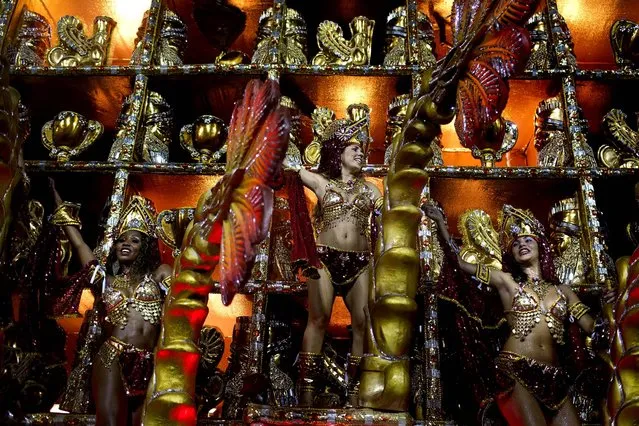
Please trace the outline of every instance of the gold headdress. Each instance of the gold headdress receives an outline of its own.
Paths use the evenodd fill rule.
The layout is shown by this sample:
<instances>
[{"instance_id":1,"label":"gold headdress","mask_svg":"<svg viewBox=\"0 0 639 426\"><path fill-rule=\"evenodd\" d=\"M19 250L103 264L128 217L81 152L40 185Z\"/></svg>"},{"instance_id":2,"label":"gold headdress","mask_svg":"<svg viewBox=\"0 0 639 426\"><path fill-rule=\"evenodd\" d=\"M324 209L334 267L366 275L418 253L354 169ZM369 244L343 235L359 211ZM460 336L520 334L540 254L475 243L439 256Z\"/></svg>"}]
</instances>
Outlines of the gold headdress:
<instances>
[{"instance_id":1,"label":"gold headdress","mask_svg":"<svg viewBox=\"0 0 639 426\"><path fill-rule=\"evenodd\" d=\"M500 241L501 247L503 251L508 251L516 239L523 236L530 236L538 238L542 237L545 231L543 225L534 217L533 213L529 210L518 209L505 203L499 215Z\"/></svg>"},{"instance_id":2,"label":"gold headdress","mask_svg":"<svg viewBox=\"0 0 639 426\"><path fill-rule=\"evenodd\" d=\"M551 230L571 234L577 234L580 232L581 224L578 200L574 197L560 200L552 207L549 217L549 225Z\"/></svg>"},{"instance_id":3,"label":"gold headdress","mask_svg":"<svg viewBox=\"0 0 639 426\"><path fill-rule=\"evenodd\" d=\"M151 200L138 195L133 195L122 213L116 233L117 237L130 230L135 230L152 237L157 237L156 232L156 210Z\"/></svg>"},{"instance_id":4,"label":"gold headdress","mask_svg":"<svg viewBox=\"0 0 639 426\"><path fill-rule=\"evenodd\" d=\"M369 128L370 120L370 110L368 106L364 104L350 104L347 109L348 118L335 120L335 112L328 108L322 107L316 108L312 114L314 139L307 147L304 155L305 159L309 164L314 165L318 164L320 159L321 148L324 142L335 138L347 143L353 143L361 145L364 155L367 156L368 146L370 142Z\"/></svg>"}]
</instances>

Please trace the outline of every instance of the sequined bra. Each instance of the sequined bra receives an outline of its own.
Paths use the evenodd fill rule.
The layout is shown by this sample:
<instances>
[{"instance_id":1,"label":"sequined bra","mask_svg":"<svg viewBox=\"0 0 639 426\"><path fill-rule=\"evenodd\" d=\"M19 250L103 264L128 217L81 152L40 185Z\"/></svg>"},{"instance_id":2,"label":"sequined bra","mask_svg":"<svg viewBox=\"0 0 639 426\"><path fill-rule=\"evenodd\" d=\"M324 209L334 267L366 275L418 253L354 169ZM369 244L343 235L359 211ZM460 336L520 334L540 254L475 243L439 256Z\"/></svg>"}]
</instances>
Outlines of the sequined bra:
<instances>
[{"instance_id":1,"label":"sequined bra","mask_svg":"<svg viewBox=\"0 0 639 426\"><path fill-rule=\"evenodd\" d=\"M114 325L124 329L128 322L128 314L131 307L140 313L144 319L152 324L160 324L163 299L163 295L159 285L153 279L150 275L146 275L133 291L133 296L128 298L122 291L123 288L128 288L128 281L120 277L116 277L112 285L108 285L104 291L103 298L106 306L107 320Z\"/></svg>"},{"instance_id":2,"label":"sequined bra","mask_svg":"<svg viewBox=\"0 0 639 426\"><path fill-rule=\"evenodd\" d=\"M512 329L512 333L522 341L541 320L542 313L545 318L549 331L557 344L564 345L564 328L563 324L568 314L568 310L567 299L558 286L554 285L558 295L557 299L552 304L548 310L530 294L523 290L523 285L520 284L518 293L513 298L512 309L505 312L510 315L510 321Z\"/></svg>"},{"instance_id":3,"label":"sequined bra","mask_svg":"<svg viewBox=\"0 0 639 426\"><path fill-rule=\"evenodd\" d=\"M315 228L317 236L324 231L334 228L343 221L349 221L355 224L359 230L361 235L369 236L370 230L370 217L373 209L372 190L362 181L358 179L347 183L336 180L330 180L326 186L324 195L315 214ZM349 202L344 199L343 193L353 196Z\"/></svg>"}]
</instances>

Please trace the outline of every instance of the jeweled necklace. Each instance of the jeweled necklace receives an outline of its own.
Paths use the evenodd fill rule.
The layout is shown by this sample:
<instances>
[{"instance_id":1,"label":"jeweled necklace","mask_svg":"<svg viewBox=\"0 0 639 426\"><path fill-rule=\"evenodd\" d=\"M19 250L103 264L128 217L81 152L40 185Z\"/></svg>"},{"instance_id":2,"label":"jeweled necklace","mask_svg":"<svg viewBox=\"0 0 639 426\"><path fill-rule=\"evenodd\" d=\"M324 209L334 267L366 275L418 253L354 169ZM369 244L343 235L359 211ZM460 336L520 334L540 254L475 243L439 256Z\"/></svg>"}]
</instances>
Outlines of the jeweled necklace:
<instances>
[{"instance_id":1,"label":"jeweled necklace","mask_svg":"<svg viewBox=\"0 0 639 426\"><path fill-rule=\"evenodd\" d=\"M130 277L126 274L122 274L115 276L113 283L112 282L112 287L116 289L128 289L130 284Z\"/></svg>"},{"instance_id":2,"label":"jeweled necklace","mask_svg":"<svg viewBox=\"0 0 639 426\"><path fill-rule=\"evenodd\" d=\"M353 194L355 189L359 182L357 178L353 178L345 182L340 179L336 179L335 182L337 187L338 187L349 195Z\"/></svg>"},{"instance_id":3,"label":"jeweled necklace","mask_svg":"<svg viewBox=\"0 0 639 426\"><path fill-rule=\"evenodd\" d=\"M537 278L528 278L525 284L538 295L539 299L540 306L545 299L548 292L550 288L550 285L544 281Z\"/></svg>"}]
</instances>

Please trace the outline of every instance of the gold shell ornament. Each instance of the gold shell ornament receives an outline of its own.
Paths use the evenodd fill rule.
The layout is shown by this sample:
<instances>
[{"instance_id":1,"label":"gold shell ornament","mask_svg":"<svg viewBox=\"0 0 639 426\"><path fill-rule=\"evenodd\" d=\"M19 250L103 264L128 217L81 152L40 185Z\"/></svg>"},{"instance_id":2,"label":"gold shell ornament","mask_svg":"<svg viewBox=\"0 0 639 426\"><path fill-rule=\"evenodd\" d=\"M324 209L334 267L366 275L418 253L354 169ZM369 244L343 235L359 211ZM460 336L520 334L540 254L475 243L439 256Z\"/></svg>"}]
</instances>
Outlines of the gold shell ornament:
<instances>
[{"instance_id":1,"label":"gold shell ornament","mask_svg":"<svg viewBox=\"0 0 639 426\"><path fill-rule=\"evenodd\" d=\"M45 123L41 131L41 137L43 145L50 151L50 157L62 162L67 161L78 155L85 150L91 145L102 135L104 128L100 122L93 120L88 120L80 114L70 111L62 111L56 115L54 119Z\"/></svg>"},{"instance_id":2,"label":"gold shell ornament","mask_svg":"<svg viewBox=\"0 0 639 426\"><path fill-rule=\"evenodd\" d=\"M467 262L475 264L483 264L499 270L502 268L501 260L501 249L499 245L499 236L492 224L491 218L485 211L478 209L472 209L464 212L459 219L459 229L461 230L463 246L460 253L461 258Z\"/></svg>"},{"instance_id":3,"label":"gold shell ornament","mask_svg":"<svg viewBox=\"0 0 639 426\"><path fill-rule=\"evenodd\" d=\"M80 66L104 66L107 62L107 58L112 32L117 23L111 18L107 16L98 16L94 19L93 36L89 38L84 34L84 27L81 21L75 16L65 15L58 21L57 28L60 45L50 49L47 54L47 60L51 66L75 67Z\"/></svg>"},{"instance_id":4,"label":"gold shell ornament","mask_svg":"<svg viewBox=\"0 0 639 426\"><path fill-rule=\"evenodd\" d=\"M204 115L197 118L193 123L183 126L179 135L181 146L189 152L194 161L206 164L212 164L219 161L226 152L227 125L219 118L211 115Z\"/></svg>"},{"instance_id":5,"label":"gold shell ornament","mask_svg":"<svg viewBox=\"0 0 639 426\"><path fill-rule=\"evenodd\" d=\"M189 225L193 219L195 209L187 207L165 210L159 213L157 217L157 230L158 236L167 246L173 250L173 256L176 257L180 254L180 249L184 236Z\"/></svg>"}]
</instances>

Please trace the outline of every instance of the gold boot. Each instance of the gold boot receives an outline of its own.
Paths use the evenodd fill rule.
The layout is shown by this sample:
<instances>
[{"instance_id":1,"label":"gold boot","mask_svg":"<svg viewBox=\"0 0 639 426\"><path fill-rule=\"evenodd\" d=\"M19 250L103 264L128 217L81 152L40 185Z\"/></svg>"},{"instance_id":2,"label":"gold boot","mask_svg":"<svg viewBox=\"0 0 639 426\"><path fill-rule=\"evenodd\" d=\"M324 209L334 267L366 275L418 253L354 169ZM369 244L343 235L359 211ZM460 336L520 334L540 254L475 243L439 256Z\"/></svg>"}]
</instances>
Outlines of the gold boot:
<instances>
[{"instance_id":1,"label":"gold boot","mask_svg":"<svg viewBox=\"0 0 639 426\"><path fill-rule=\"evenodd\" d=\"M298 406L303 407L312 407L316 391L319 386L323 370L323 358L322 353L300 352L298 356L298 378L297 382Z\"/></svg>"},{"instance_id":2,"label":"gold boot","mask_svg":"<svg viewBox=\"0 0 639 426\"><path fill-rule=\"evenodd\" d=\"M360 366L361 356L354 356L349 354L347 358L346 373L347 392L345 408L354 408L359 407L359 395L360 377L361 373Z\"/></svg>"}]
</instances>

